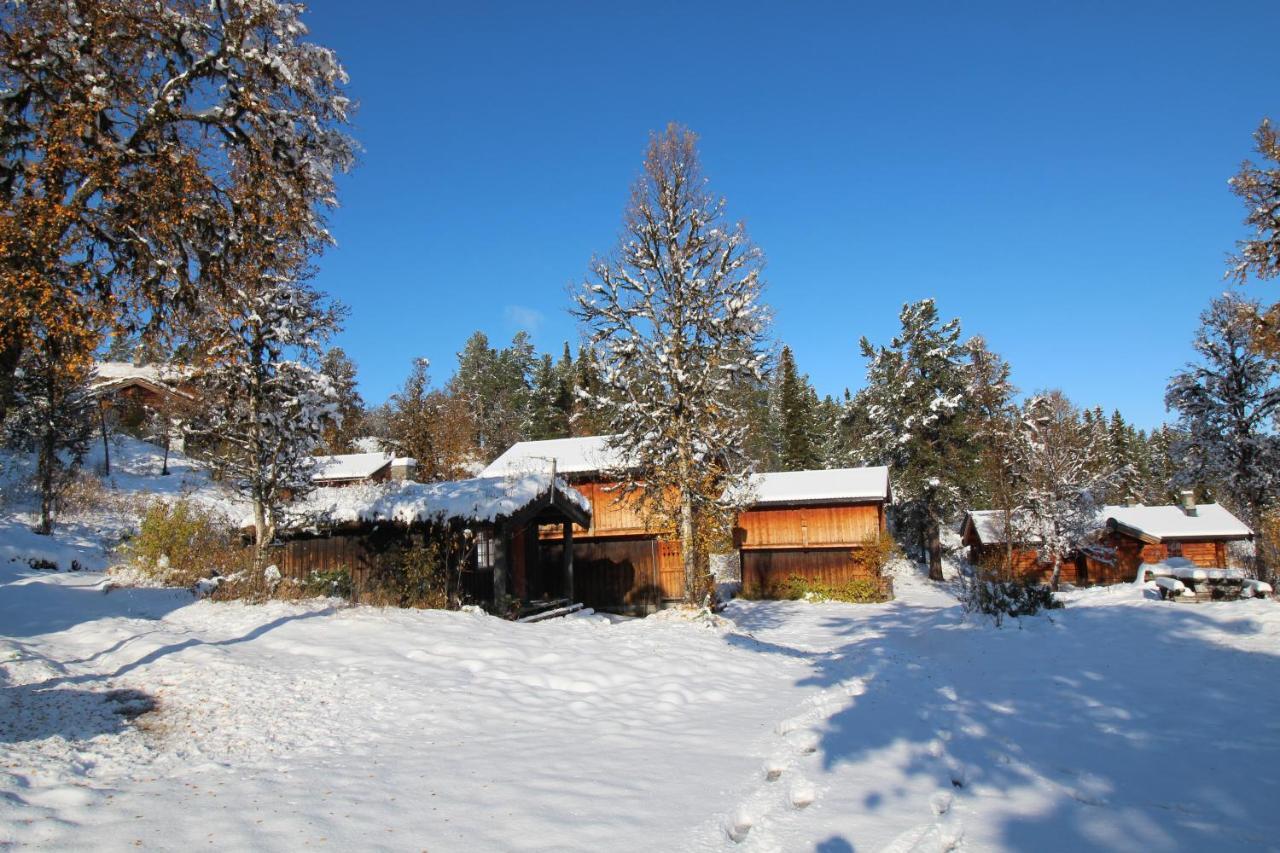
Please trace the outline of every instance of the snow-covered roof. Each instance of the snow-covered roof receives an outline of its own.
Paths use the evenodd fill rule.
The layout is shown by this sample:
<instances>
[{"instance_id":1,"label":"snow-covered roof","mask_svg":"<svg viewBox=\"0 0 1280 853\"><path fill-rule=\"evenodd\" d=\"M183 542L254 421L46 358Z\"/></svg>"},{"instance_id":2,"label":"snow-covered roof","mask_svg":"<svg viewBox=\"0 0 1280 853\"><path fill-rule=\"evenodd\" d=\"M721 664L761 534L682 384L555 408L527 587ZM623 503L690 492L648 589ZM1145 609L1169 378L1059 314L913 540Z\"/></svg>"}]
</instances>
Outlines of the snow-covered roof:
<instances>
[{"instance_id":1,"label":"snow-covered roof","mask_svg":"<svg viewBox=\"0 0 1280 853\"><path fill-rule=\"evenodd\" d=\"M191 368L183 365L159 364L137 365L130 362L114 362L96 362L90 385L95 386L117 383L128 380L142 380L158 384L174 383L191 375Z\"/></svg>"},{"instance_id":2,"label":"snow-covered roof","mask_svg":"<svg viewBox=\"0 0 1280 853\"><path fill-rule=\"evenodd\" d=\"M346 454L315 457L317 464L312 477L312 481L354 480L367 479L393 460L392 454L380 452L367 453Z\"/></svg>"},{"instance_id":3,"label":"snow-covered roof","mask_svg":"<svg viewBox=\"0 0 1280 853\"><path fill-rule=\"evenodd\" d=\"M1020 528L1026 530L1030 525L1025 514L1019 511L1013 513L1009 518L1004 510L971 510L966 513L982 544L1004 544L1007 540L1007 531L1010 526L1016 531ZM1018 533L1015 537L1017 542L1024 544L1039 544L1041 537L1028 533Z\"/></svg>"},{"instance_id":4,"label":"snow-covered roof","mask_svg":"<svg viewBox=\"0 0 1280 853\"><path fill-rule=\"evenodd\" d=\"M486 477L549 471L551 459L555 459L557 472L561 474L590 474L622 467L620 457L609 445L612 436L607 435L517 442L482 470L481 476Z\"/></svg>"},{"instance_id":5,"label":"snow-covered roof","mask_svg":"<svg viewBox=\"0 0 1280 853\"><path fill-rule=\"evenodd\" d=\"M748 484L748 502L752 505L887 500L889 493L889 468L881 466L874 467L763 473L753 474Z\"/></svg>"},{"instance_id":6,"label":"snow-covered roof","mask_svg":"<svg viewBox=\"0 0 1280 853\"><path fill-rule=\"evenodd\" d=\"M1189 515L1178 505L1152 506L1105 506L1103 512L1103 523L1113 521L1120 526L1157 540L1208 538L1246 538L1252 535L1251 529L1220 504L1197 504L1195 515Z\"/></svg>"},{"instance_id":7,"label":"snow-covered roof","mask_svg":"<svg viewBox=\"0 0 1280 853\"><path fill-rule=\"evenodd\" d=\"M550 482L548 475L528 474L514 477L482 477L455 481L428 483L401 481L363 484L347 487L319 487L288 508L289 515L309 525L324 526L368 522L397 522L405 524L436 521L492 521L513 515L549 492ZM590 516L590 505L586 498L558 477L556 487L558 494Z\"/></svg>"}]
</instances>

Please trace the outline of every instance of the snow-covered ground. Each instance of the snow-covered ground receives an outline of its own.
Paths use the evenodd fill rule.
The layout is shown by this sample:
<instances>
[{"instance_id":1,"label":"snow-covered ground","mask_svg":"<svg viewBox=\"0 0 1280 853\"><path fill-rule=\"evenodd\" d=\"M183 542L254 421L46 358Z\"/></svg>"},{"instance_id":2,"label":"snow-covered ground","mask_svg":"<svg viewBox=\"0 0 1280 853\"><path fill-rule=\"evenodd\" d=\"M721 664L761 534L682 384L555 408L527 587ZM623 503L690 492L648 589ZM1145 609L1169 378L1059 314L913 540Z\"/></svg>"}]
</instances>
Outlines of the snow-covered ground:
<instances>
[{"instance_id":1,"label":"snow-covered ground","mask_svg":"<svg viewBox=\"0 0 1280 853\"><path fill-rule=\"evenodd\" d=\"M503 850L515 849L982 850L1264 850L1280 837L1280 723L1273 714L1280 691L1280 607L1269 601L1190 605L1159 602L1130 587L1072 593L1067 610L997 629L964 617L947 591L922 581L900 580L898 602L871 606L746 602L732 604L722 629L662 619L610 621L598 616L518 625L478 614L387 610L319 602L249 606L194 601L184 590L101 590L97 574L32 572L10 564L0 569L0 841L49 848Z\"/></svg>"},{"instance_id":2,"label":"snow-covered ground","mask_svg":"<svg viewBox=\"0 0 1280 853\"><path fill-rule=\"evenodd\" d=\"M170 477L156 477L160 461L147 445L124 442L116 456L112 504L67 520L53 538L33 536L20 493L0 515L0 845L86 849L686 850L1196 850L1277 849L1280 784L1280 608L1273 600L1192 605L1157 602L1150 591L1127 587L1072 592L1065 610L997 628L964 615L947 589L901 571L896 602L879 605L736 602L718 627L667 618L612 620L593 615L519 625L478 614L387 610L322 601L255 606L197 601L185 590L110 588L96 571L33 571L30 555L99 570L111 561L109 547L132 523L125 510L138 495L183 493L234 509L199 467L179 458ZM9 487L22 472L8 459Z\"/></svg>"}]
</instances>

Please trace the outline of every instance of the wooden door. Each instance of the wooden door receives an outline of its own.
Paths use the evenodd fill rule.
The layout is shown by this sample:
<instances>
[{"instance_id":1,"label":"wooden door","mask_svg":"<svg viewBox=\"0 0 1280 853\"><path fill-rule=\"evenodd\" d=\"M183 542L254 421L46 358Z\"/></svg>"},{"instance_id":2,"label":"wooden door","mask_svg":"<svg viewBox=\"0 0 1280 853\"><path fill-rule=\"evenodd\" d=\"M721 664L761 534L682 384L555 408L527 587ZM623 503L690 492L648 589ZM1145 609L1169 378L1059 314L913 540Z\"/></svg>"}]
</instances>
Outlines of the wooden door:
<instances>
[{"instance_id":1,"label":"wooden door","mask_svg":"<svg viewBox=\"0 0 1280 853\"><path fill-rule=\"evenodd\" d=\"M680 599L684 597L685 579L683 562L679 543L672 541L660 541L656 543L658 551L658 565L659 585L663 599Z\"/></svg>"}]
</instances>

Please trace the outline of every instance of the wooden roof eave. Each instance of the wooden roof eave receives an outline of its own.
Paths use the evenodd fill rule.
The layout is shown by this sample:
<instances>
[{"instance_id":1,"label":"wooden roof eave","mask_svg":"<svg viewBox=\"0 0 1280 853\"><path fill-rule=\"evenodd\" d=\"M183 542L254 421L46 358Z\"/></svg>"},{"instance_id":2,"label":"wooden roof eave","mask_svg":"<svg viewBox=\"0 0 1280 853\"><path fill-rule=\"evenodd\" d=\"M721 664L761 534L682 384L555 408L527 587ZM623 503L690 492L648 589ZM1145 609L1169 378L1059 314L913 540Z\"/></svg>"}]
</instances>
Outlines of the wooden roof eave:
<instances>
[{"instance_id":1,"label":"wooden roof eave","mask_svg":"<svg viewBox=\"0 0 1280 853\"><path fill-rule=\"evenodd\" d=\"M591 510L584 509L576 502L570 499L558 488L552 488L529 504L499 522L513 528L526 526L548 510L554 510L560 514L563 520L577 525L585 529L590 527L591 517Z\"/></svg>"}]
</instances>

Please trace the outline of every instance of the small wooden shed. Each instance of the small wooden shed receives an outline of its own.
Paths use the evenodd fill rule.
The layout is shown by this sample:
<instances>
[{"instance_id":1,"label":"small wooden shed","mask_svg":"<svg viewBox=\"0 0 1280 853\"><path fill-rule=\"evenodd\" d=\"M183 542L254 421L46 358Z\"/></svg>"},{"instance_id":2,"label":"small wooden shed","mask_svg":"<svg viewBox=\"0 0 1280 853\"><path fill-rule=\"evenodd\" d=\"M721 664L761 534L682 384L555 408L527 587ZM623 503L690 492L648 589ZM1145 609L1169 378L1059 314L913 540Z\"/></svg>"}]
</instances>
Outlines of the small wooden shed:
<instances>
[{"instance_id":1,"label":"small wooden shed","mask_svg":"<svg viewBox=\"0 0 1280 853\"><path fill-rule=\"evenodd\" d=\"M510 476L530 472L554 472L568 481L590 504L590 522L573 527L568 538L563 526L542 526L536 544L540 564L554 566L565 560L566 542L575 568L575 599L598 610L626 613L648 613L684 596L684 574L678 545L667 532L650 525L640 511L636 496L624 494L617 477L628 465L611 445L610 435L518 442L482 471L483 476Z\"/></svg>"},{"instance_id":2,"label":"small wooden shed","mask_svg":"<svg viewBox=\"0 0 1280 853\"><path fill-rule=\"evenodd\" d=\"M888 467L870 467L754 474L744 495L748 506L739 515L735 539L741 554L742 587L768 595L793 576L833 585L855 580L881 581L878 571L861 558L862 551L886 530L886 506L891 496Z\"/></svg>"},{"instance_id":3,"label":"small wooden shed","mask_svg":"<svg viewBox=\"0 0 1280 853\"><path fill-rule=\"evenodd\" d=\"M1116 552L1111 565L1090 559L1087 568L1090 580L1097 583L1112 583L1133 581L1141 563L1159 563L1170 557L1183 557L1197 567L1208 569L1229 567L1228 543L1252 540L1254 531L1220 504L1196 504L1192 492L1183 492L1181 504L1154 506L1106 506L1103 512L1101 542Z\"/></svg>"},{"instance_id":4,"label":"small wooden shed","mask_svg":"<svg viewBox=\"0 0 1280 853\"><path fill-rule=\"evenodd\" d=\"M1027 517L1021 511L985 510L970 510L965 513L960 530L961 540L968 550L968 560L972 565L1007 571L1011 578L1046 583L1052 579L1053 563L1042 560L1038 552L1040 537L1027 532L1029 526ZM1060 582L1078 584L1082 583L1084 562L1082 555L1072 554L1062 562Z\"/></svg>"},{"instance_id":5,"label":"small wooden shed","mask_svg":"<svg viewBox=\"0 0 1280 853\"><path fill-rule=\"evenodd\" d=\"M575 587L573 551L554 566L541 559L536 546L538 530L545 525L559 525L571 542L573 525L590 526L590 502L563 480L543 475L530 474L508 477L483 477L429 484L395 480L342 487L321 487L291 507L291 523L282 531L271 559L285 576L306 579L311 573L347 569L356 585L372 584L401 548L419 541L431 527L445 525L470 531L470 552L463 557L463 585L472 598L483 601L508 596L534 600L548 595L574 597Z\"/></svg>"}]
</instances>

